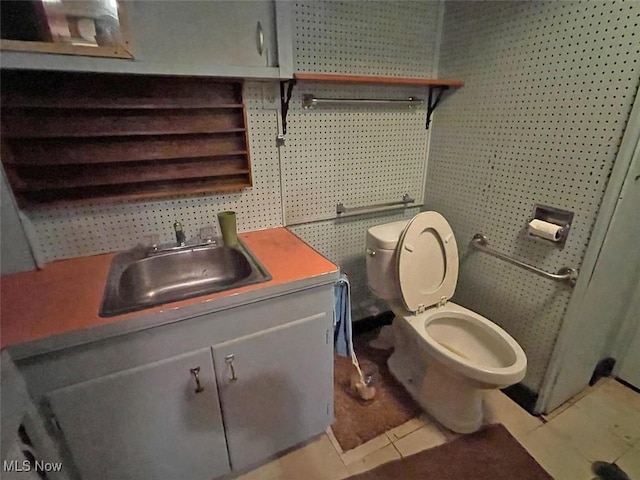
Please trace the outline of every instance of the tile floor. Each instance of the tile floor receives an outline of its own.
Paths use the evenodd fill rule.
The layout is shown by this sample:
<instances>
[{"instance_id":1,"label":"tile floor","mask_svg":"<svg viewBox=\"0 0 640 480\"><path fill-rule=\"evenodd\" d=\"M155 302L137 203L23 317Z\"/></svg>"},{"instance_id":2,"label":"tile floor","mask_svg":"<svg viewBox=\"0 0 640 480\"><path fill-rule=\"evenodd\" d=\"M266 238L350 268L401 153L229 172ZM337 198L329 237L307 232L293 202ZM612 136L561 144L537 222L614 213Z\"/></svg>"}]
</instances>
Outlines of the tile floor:
<instances>
[{"instance_id":1,"label":"tile floor","mask_svg":"<svg viewBox=\"0 0 640 480\"><path fill-rule=\"evenodd\" d=\"M591 462L595 460L615 462L634 480L640 480L640 395L612 379L605 378L572 399L552 413L541 418L531 416L498 390L488 395L486 416L490 422L502 424L556 480L589 480L595 477L591 470ZM338 480L373 468L383 463L433 447L454 439L458 435L437 425L424 414L352 450L343 452L330 430L304 446L239 477L243 480Z\"/></svg>"}]
</instances>

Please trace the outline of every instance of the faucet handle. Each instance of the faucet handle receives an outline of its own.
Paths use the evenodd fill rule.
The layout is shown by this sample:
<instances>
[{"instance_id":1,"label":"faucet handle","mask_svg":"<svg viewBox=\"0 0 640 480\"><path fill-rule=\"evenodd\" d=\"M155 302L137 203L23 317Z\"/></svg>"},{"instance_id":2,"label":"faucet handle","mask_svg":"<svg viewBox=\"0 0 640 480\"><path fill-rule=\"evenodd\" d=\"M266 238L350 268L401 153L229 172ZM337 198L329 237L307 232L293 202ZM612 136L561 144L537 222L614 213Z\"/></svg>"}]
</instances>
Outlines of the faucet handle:
<instances>
[{"instance_id":1,"label":"faucet handle","mask_svg":"<svg viewBox=\"0 0 640 480\"><path fill-rule=\"evenodd\" d=\"M186 244L186 235L183 229L182 224L178 221L177 221L173 224L174 232L175 230L176 241L176 245L179 246L185 246Z\"/></svg>"},{"instance_id":2,"label":"faucet handle","mask_svg":"<svg viewBox=\"0 0 640 480\"><path fill-rule=\"evenodd\" d=\"M210 225L205 227L200 228L199 233L199 238L201 242L211 243L213 242L214 234L214 228Z\"/></svg>"},{"instance_id":3,"label":"faucet handle","mask_svg":"<svg viewBox=\"0 0 640 480\"><path fill-rule=\"evenodd\" d=\"M158 249L159 239L159 234L157 233L154 233L143 236L143 244L144 246L152 249L152 250L156 250Z\"/></svg>"}]
</instances>

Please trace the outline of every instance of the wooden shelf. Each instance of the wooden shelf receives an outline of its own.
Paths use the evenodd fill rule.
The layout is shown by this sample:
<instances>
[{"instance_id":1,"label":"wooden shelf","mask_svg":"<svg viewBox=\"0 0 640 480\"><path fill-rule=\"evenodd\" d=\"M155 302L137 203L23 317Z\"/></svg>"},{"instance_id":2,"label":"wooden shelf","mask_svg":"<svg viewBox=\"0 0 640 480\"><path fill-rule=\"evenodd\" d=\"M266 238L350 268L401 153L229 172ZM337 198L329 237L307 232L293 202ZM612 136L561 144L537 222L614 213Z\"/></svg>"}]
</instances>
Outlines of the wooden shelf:
<instances>
[{"instance_id":1,"label":"wooden shelf","mask_svg":"<svg viewBox=\"0 0 640 480\"><path fill-rule=\"evenodd\" d=\"M226 134L224 135L182 135L174 137L158 136L112 137L104 138L34 139L26 141L13 141L11 151L12 156L5 161L5 165L60 165L123 162L191 158L197 157L234 155L242 152L247 153L244 134Z\"/></svg>"},{"instance_id":2,"label":"wooden shelf","mask_svg":"<svg viewBox=\"0 0 640 480\"><path fill-rule=\"evenodd\" d=\"M136 103L130 99L123 98L114 100L111 105L99 100L93 101L89 99L84 99L75 104L71 104L62 100L53 98L47 99L15 98L11 100L11 108L25 108L61 110L104 109L113 110L165 110L186 109L199 110L204 109L208 110L217 109L243 109L243 104L233 103L229 103L213 105L209 104L204 100L199 99L175 101L169 100L163 101L159 99L151 101L141 101ZM4 96L2 103L5 103Z\"/></svg>"},{"instance_id":3,"label":"wooden shelf","mask_svg":"<svg viewBox=\"0 0 640 480\"><path fill-rule=\"evenodd\" d=\"M15 194L24 192L57 189L62 185L66 188L88 187L164 181L194 179L205 177L220 177L250 173L243 156L236 157L208 158L184 161L179 163L174 161L164 162L134 162L125 165L116 163L105 164L78 165L47 167L35 167L31 166L18 169L13 182Z\"/></svg>"},{"instance_id":4,"label":"wooden shelf","mask_svg":"<svg viewBox=\"0 0 640 480\"><path fill-rule=\"evenodd\" d=\"M19 197L23 206L29 208L44 205L57 205L74 204L78 202L91 201L106 202L128 200L147 200L172 196L185 196L207 194L212 192L225 193L244 190L247 186L249 174L174 181L124 184L113 186L102 186L86 188L80 188L40 191L32 191L27 195Z\"/></svg>"},{"instance_id":5,"label":"wooden shelf","mask_svg":"<svg viewBox=\"0 0 640 480\"><path fill-rule=\"evenodd\" d=\"M364 76L348 75L322 74L320 73L294 73L294 80L352 84L373 84L396 85L435 86L461 87L465 84L462 80L446 79L429 79L419 78L397 77Z\"/></svg>"},{"instance_id":6,"label":"wooden shelf","mask_svg":"<svg viewBox=\"0 0 640 480\"><path fill-rule=\"evenodd\" d=\"M20 207L90 200L94 201L133 200L240 190L252 185L245 110L243 105L241 81L185 78L56 72L2 71L2 160L9 181Z\"/></svg>"},{"instance_id":7,"label":"wooden shelf","mask_svg":"<svg viewBox=\"0 0 640 480\"><path fill-rule=\"evenodd\" d=\"M135 111L117 112L102 110L63 111L56 109L25 109L5 108L2 113L3 117L3 128L2 135L6 138L48 138L132 136L141 135L212 134L244 132L243 117L230 114L228 110L200 110L196 113L188 110L171 110L161 113L154 111Z\"/></svg>"},{"instance_id":8,"label":"wooden shelf","mask_svg":"<svg viewBox=\"0 0 640 480\"><path fill-rule=\"evenodd\" d=\"M288 109L293 87L297 81L305 81L350 84L377 85L400 86L421 86L428 87L428 99L426 102L427 109L426 116L426 129L428 129L430 124L432 115L440 101L445 91L452 87L461 87L465 84L462 80L448 79L435 79L400 77L365 76L355 75L342 75L318 73L295 73L293 80L281 81L281 110L283 131L283 135L286 134L287 116Z\"/></svg>"}]
</instances>

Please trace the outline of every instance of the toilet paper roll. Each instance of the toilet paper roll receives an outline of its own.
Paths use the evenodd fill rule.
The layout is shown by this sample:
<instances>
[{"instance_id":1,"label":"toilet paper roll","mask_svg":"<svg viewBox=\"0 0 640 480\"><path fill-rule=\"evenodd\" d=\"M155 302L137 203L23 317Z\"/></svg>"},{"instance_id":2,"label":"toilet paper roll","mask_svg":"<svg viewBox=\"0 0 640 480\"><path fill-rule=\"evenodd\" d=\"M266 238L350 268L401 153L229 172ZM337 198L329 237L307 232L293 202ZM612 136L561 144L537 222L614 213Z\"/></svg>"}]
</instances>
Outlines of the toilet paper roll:
<instances>
[{"instance_id":1,"label":"toilet paper roll","mask_svg":"<svg viewBox=\"0 0 640 480\"><path fill-rule=\"evenodd\" d=\"M562 237L561 232L562 226L547 222L538 219L534 219L529 222L528 230L531 235L537 236L551 241L558 242L560 241Z\"/></svg>"}]
</instances>

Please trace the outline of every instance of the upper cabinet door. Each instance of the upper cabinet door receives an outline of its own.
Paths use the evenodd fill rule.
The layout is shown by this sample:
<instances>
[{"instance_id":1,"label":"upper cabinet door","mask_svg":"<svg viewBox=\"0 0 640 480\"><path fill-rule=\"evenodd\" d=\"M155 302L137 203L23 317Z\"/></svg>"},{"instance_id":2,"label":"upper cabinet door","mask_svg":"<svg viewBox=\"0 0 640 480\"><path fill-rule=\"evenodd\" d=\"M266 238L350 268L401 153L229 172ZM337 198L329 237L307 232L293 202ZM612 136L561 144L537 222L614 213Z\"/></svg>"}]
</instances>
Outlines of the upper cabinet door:
<instances>
[{"instance_id":1,"label":"upper cabinet door","mask_svg":"<svg viewBox=\"0 0 640 480\"><path fill-rule=\"evenodd\" d=\"M295 445L325 430L333 422L333 352L332 320L330 312L323 312L294 322L213 346L213 353L231 463L234 470L240 470L264 460L275 453Z\"/></svg>"},{"instance_id":2,"label":"upper cabinet door","mask_svg":"<svg viewBox=\"0 0 640 480\"><path fill-rule=\"evenodd\" d=\"M275 2L270 0L234 1L150 1L124 2L131 24L132 36L134 40L134 56L141 61L153 63L191 64L205 62L216 65L255 67L274 67L278 65L277 52L277 41L275 27Z\"/></svg>"},{"instance_id":3,"label":"upper cabinet door","mask_svg":"<svg viewBox=\"0 0 640 480\"><path fill-rule=\"evenodd\" d=\"M224 432L220 411L211 354L209 348L85 382L55 391L48 395L49 404L82 479L170 479L209 480L229 472L229 466ZM200 392L196 392L195 376L190 370L199 367Z\"/></svg>"},{"instance_id":4,"label":"upper cabinet door","mask_svg":"<svg viewBox=\"0 0 640 480\"><path fill-rule=\"evenodd\" d=\"M199 1L165 0L120 0L118 4L122 17L122 29L128 40L127 49L133 59L92 57L16 51L3 51L1 62L3 68L175 75L188 75L243 78L279 78L278 44L276 26L276 6L274 0L203 0Z\"/></svg>"}]
</instances>

